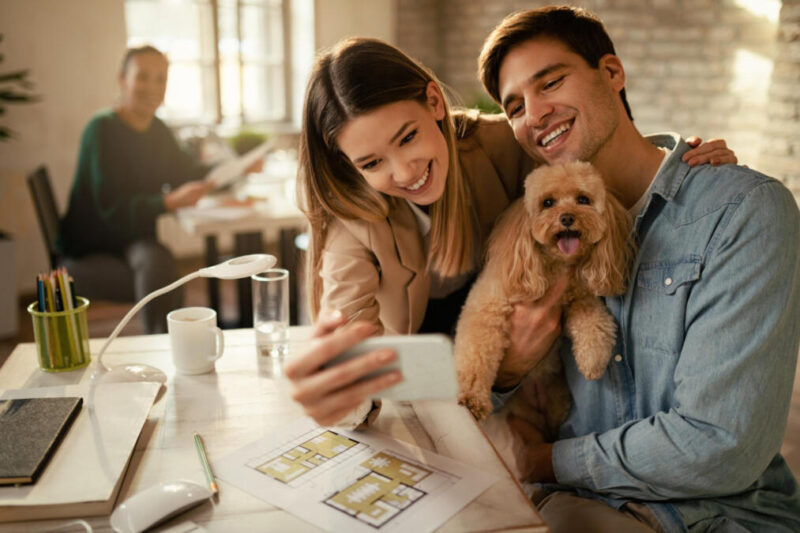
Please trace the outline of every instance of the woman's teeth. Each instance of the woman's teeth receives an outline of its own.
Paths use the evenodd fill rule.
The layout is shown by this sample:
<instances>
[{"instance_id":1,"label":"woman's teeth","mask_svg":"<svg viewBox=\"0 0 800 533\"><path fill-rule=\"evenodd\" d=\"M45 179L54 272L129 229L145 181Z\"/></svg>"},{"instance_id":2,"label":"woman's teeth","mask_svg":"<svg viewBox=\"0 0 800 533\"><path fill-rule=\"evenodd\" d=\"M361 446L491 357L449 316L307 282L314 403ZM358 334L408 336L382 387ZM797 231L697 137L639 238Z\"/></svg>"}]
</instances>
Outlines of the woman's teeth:
<instances>
[{"instance_id":1,"label":"woman's teeth","mask_svg":"<svg viewBox=\"0 0 800 533\"><path fill-rule=\"evenodd\" d=\"M422 177L418 181L411 185L405 188L410 191L415 191L422 187L426 182L429 176L430 170L430 164L426 169L426 170Z\"/></svg>"},{"instance_id":2,"label":"woman's teeth","mask_svg":"<svg viewBox=\"0 0 800 533\"><path fill-rule=\"evenodd\" d=\"M540 144L545 147L553 141L562 134L569 130L571 126L570 124L564 124L559 127L551 132L540 141Z\"/></svg>"}]
</instances>

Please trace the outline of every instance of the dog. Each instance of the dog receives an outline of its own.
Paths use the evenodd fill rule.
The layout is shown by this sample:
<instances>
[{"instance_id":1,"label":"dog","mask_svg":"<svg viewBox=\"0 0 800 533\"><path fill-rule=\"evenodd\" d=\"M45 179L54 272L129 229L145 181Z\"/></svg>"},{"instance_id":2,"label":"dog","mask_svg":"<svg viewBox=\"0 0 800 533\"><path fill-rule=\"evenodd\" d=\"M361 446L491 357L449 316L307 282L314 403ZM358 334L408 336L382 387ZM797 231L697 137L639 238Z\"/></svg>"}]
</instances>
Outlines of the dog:
<instances>
[{"instance_id":1,"label":"dog","mask_svg":"<svg viewBox=\"0 0 800 533\"><path fill-rule=\"evenodd\" d=\"M629 214L606 188L599 173L590 163L576 162L560 165L539 167L526 177L524 197L516 201L502 214L489 237L486 264L467 296L456 328L454 354L460 389L459 402L467 406L477 420L484 420L492 413L491 392L499 368L509 346L510 317L515 303L539 300L560 273L571 272L569 284L562 298L564 334L572 341L572 351L579 370L588 380L600 379L611 357L616 337L616 324L599 297L624 294L634 249L629 236L631 225ZM510 410L529 421L542 433L542 441L553 441L572 404L556 346L551 351L528 375L512 400Z\"/></svg>"}]
</instances>

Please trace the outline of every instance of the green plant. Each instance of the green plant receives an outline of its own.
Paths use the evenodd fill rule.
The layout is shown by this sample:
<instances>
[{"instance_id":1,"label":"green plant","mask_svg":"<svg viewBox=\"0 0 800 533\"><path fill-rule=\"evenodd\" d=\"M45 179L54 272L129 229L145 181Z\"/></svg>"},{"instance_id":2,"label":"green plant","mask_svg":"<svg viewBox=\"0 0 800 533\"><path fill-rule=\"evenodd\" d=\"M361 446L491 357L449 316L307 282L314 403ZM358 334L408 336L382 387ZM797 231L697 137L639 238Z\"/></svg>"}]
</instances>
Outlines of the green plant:
<instances>
[{"instance_id":1,"label":"green plant","mask_svg":"<svg viewBox=\"0 0 800 533\"><path fill-rule=\"evenodd\" d=\"M4 73L0 73L0 116L4 116L8 104L22 104L35 102L39 100L39 96L32 94L33 83L28 80L29 69L22 70ZM0 142L14 137L13 131L6 127L0 125ZM0 63L4 59L4 55L0 53ZM2 42L3 34L0 34L0 42Z\"/></svg>"},{"instance_id":2,"label":"green plant","mask_svg":"<svg viewBox=\"0 0 800 533\"><path fill-rule=\"evenodd\" d=\"M492 99L485 93L480 92L474 94L468 107L480 110L482 113L491 114L495 114L502 113L502 109L499 104Z\"/></svg>"},{"instance_id":3,"label":"green plant","mask_svg":"<svg viewBox=\"0 0 800 533\"><path fill-rule=\"evenodd\" d=\"M269 135L249 130L242 130L228 139L230 144L236 153L238 155L242 155L266 141Z\"/></svg>"}]
</instances>

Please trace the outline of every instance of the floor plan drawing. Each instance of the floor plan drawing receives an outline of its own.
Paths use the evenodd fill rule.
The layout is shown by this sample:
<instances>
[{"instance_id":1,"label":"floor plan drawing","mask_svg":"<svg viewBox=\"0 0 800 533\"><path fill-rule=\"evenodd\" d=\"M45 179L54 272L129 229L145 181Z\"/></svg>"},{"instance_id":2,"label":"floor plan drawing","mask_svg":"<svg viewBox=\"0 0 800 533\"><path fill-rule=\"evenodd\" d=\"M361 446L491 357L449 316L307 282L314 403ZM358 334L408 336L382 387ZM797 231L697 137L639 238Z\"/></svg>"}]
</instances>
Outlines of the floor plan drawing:
<instances>
[{"instance_id":1,"label":"floor plan drawing","mask_svg":"<svg viewBox=\"0 0 800 533\"><path fill-rule=\"evenodd\" d=\"M261 472L276 480L290 485L297 479L358 445L358 442L328 430L324 431L301 443L281 453L267 462L256 467Z\"/></svg>"},{"instance_id":2,"label":"floor plan drawing","mask_svg":"<svg viewBox=\"0 0 800 533\"><path fill-rule=\"evenodd\" d=\"M413 486L430 475L432 471L425 468L384 452L380 452L362 463L361 467L368 469L367 473L352 484L325 500L327 504L373 526L380 526L387 522L397 514L406 509L427 493Z\"/></svg>"},{"instance_id":3,"label":"floor plan drawing","mask_svg":"<svg viewBox=\"0 0 800 533\"><path fill-rule=\"evenodd\" d=\"M437 454L371 431L349 431L337 428L321 428L308 418L288 426L281 434L273 434L242 448L213 466L218 476L261 498L327 530L392 533L407 531L423 532L440 524L487 487L495 477Z\"/></svg>"}]
</instances>

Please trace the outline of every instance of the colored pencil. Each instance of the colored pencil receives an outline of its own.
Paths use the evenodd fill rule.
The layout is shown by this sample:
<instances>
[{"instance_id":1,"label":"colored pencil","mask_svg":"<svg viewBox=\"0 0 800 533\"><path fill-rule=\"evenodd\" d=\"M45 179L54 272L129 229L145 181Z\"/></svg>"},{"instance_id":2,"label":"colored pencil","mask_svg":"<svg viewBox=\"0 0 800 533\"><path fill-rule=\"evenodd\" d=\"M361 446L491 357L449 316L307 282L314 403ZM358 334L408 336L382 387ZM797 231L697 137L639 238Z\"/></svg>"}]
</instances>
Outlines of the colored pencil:
<instances>
[{"instance_id":1,"label":"colored pencil","mask_svg":"<svg viewBox=\"0 0 800 533\"><path fill-rule=\"evenodd\" d=\"M218 494L218 486L210 466L200 434L195 432L194 437L195 445L206 477L213 495Z\"/></svg>"}]
</instances>

